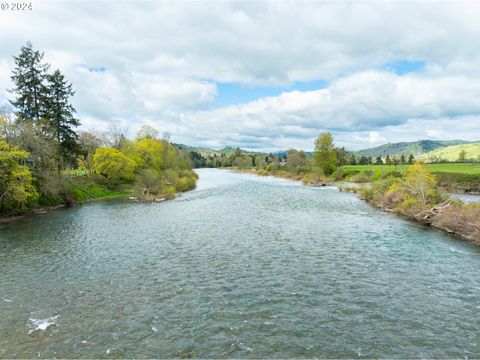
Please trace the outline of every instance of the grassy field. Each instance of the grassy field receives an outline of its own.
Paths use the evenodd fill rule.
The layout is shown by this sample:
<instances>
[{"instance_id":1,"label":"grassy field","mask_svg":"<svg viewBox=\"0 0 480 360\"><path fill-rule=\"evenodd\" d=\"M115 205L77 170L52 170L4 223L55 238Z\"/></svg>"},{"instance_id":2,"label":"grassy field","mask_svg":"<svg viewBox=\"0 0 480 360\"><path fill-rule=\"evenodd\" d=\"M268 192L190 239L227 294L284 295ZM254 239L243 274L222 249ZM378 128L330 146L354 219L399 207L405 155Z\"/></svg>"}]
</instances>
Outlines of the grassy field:
<instances>
[{"instance_id":1,"label":"grassy field","mask_svg":"<svg viewBox=\"0 0 480 360\"><path fill-rule=\"evenodd\" d=\"M433 172L455 173L464 174L480 174L480 163L449 163L445 164L426 164L428 169ZM393 171L403 171L410 165L399 165L396 167L393 165L347 165L342 168L347 171L357 171L370 170L381 173L385 173Z\"/></svg>"},{"instance_id":2,"label":"grassy field","mask_svg":"<svg viewBox=\"0 0 480 360\"><path fill-rule=\"evenodd\" d=\"M419 156L416 158L428 161L436 158L439 159L444 159L448 161L454 161L458 160L460 152L465 149L466 153L466 159L472 159L477 160L480 155L480 142L475 143L461 145L449 146L432 151Z\"/></svg>"}]
</instances>

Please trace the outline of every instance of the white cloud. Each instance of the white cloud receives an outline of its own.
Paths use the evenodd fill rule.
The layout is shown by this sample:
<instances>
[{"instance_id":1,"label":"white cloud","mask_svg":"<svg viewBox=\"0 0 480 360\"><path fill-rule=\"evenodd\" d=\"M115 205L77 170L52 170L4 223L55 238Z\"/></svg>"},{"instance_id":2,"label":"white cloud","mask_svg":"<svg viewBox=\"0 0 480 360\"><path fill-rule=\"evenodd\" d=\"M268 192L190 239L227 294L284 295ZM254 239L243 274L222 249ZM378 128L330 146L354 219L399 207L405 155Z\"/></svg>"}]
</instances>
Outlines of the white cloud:
<instances>
[{"instance_id":1,"label":"white cloud","mask_svg":"<svg viewBox=\"0 0 480 360\"><path fill-rule=\"evenodd\" d=\"M9 79L12 57L27 40L46 52L46 60L66 74L77 91L74 102L85 127L106 128L108 123L124 119L133 132L144 123L155 125L162 131L172 132L173 140L212 146L236 145L250 148L275 149L290 147L311 148L314 137L321 131L332 130L340 144L356 147L406 139L449 137L479 138L480 90L480 49L477 45L480 31L480 2L439 3L381 2L376 3L282 2L150 2L36 1L32 12L0 12L0 102L8 95L2 90L11 86ZM329 80L329 87L315 91L292 91L244 104L215 108L216 82L228 82L253 86L290 84L296 81ZM423 60L427 64L424 74L402 76L379 70L382 65L398 59ZM470 121L468 131L464 131L464 121ZM105 72L89 70L104 68Z\"/></svg>"}]
</instances>

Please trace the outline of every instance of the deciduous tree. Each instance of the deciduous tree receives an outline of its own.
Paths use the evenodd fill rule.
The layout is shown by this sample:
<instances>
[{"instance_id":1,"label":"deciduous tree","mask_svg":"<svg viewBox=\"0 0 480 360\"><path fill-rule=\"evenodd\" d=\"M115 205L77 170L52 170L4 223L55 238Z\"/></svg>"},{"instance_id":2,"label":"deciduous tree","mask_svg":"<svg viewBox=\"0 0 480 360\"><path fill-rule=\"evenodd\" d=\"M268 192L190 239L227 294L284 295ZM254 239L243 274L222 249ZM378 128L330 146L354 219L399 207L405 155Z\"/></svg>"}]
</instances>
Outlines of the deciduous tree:
<instances>
[{"instance_id":1,"label":"deciduous tree","mask_svg":"<svg viewBox=\"0 0 480 360\"><path fill-rule=\"evenodd\" d=\"M314 156L316 164L324 173L325 175L329 175L333 173L337 166L337 160L335 148L333 140L333 136L328 131L319 135L315 142L315 151Z\"/></svg>"}]
</instances>

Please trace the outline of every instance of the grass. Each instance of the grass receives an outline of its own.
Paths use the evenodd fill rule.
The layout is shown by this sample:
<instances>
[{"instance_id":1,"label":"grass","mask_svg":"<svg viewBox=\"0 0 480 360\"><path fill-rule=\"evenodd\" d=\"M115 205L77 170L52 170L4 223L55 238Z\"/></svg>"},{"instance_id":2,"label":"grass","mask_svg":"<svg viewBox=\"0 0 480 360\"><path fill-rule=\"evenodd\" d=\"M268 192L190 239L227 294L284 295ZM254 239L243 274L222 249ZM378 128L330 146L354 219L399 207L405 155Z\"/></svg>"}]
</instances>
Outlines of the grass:
<instances>
[{"instance_id":1,"label":"grass","mask_svg":"<svg viewBox=\"0 0 480 360\"><path fill-rule=\"evenodd\" d=\"M476 160L480 154L480 142L476 143L466 144L451 146L444 147L421 155L417 158L425 160L427 161L436 158L439 159L444 159L448 161L454 161L458 160L460 152L465 149L466 153L466 159L472 159Z\"/></svg>"},{"instance_id":2,"label":"grass","mask_svg":"<svg viewBox=\"0 0 480 360\"><path fill-rule=\"evenodd\" d=\"M447 163L443 164L426 164L427 168L432 172L454 173L465 174L480 174L480 163ZM371 170L375 172L380 174L395 171L403 172L407 168L411 165L399 165L395 167L394 165L347 165L342 167L346 172L356 171Z\"/></svg>"},{"instance_id":3,"label":"grass","mask_svg":"<svg viewBox=\"0 0 480 360\"><path fill-rule=\"evenodd\" d=\"M447 163L443 164L426 164L427 168L436 176L437 182L441 187L450 191L471 192L480 192L480 163ZM411 165L400 165L396 167L393 165L347 165L342 168L346 175L346 180L359 181L365 170L373 171L373 176L367 176L363 181L369 181L378 179L384 175L395 172L400 173Z\"/></svg>"},{"instance_id":4,"label":"grass","mask_svg":"<svg viewBox=\"0 0 480 360\"><path fill-rule=\"evenodd\" d=\"M74 201L77 202L84 202L93 199L110 197L123 196L127 196L132 194L131 189L122 188L115 190L109 189L106 184L99 180L99 177L93 176L81 176L77 177L70 177L66 179L66 186Z\"/></svg>"}]
</instances>

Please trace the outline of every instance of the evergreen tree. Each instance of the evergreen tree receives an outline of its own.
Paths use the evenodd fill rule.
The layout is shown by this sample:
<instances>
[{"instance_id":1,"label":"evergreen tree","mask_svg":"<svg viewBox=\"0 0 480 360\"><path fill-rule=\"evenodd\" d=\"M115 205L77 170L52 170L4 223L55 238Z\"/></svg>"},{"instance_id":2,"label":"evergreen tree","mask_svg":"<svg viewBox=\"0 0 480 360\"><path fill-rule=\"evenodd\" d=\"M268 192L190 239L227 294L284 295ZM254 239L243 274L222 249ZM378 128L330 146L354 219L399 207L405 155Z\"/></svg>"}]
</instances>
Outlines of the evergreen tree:
<instances>
[{"instance_id":1,"label":"evergreen tree","mask_svg":"<svg viewBox=\"0 0 480 360\"><path fill-rule=\"evenodd\" d=\"M411 154L410 153L408 160L408 164L413 164L414 162L414 156Z\"/></svg>"},{"instance_id":2,"label":"evergreen tree","mask_svg":"<svg viewBox=\"0 0 480 360\"><path fill-rule=\"evenodd\" d=\"M45 97L47 93L47 87L45 83L49 66L50 65L42 63L44 54L38 51L34 51L31 43L27 42L21 49L20 55L14 58L16 66L13 71L11 78L16 87L9 92L15 93L18 97L10 103L16 108L18 117L23 120L32 120L37 121L46 115Z\"/></svg>"},{"instance_id":3,"label":"evergreen tree","mask_svg":"<svg viewBox=\"0 0 480 360\"><path fill-rule=\"evenodd\" d=\"M378 156L376 159L376 160L375 164L378 165L383 165L383 162L381 156Z\"/></svg>"},{"instance_id":4,"label":"evergreen tree","mask_svg":"<svg viewBox=\"0 0 480 360\"><path fill-rule=\"evenodd\" d=\"M68 99L76 93L72 89L72 84L69 84L58 69L53 74L47 76L48 83L46 105L47 103L47 114L49 129L48 133L52 136L58 147L59 159L68 162L75 158L78 151L78 136L74 129L80 125L79 120L74 117L75 110ZM58 162L60 167L61 161Z\"/></svg>"},{"instance_id":5,"label":"evergreen tree","mask_svg":"<svg viewBox=\"0 0 480 360\"><path fill-rule=\"evenodd\" d=\"M387 166L388 165L393 165L393 163L389 155L387 155L386 158L385 162Z\"/></svg>"},{"instance_id":6,"label":"evergreen tree","mask_svg":"<svg viewBox=\"0 0 480 360\"><path fill-rule=\"evenodd\" d=\"M357 163L357 162L356 158L354 154L351 154L349 162L350 165L356 165Z\"/></svg>"}]
</instances>

